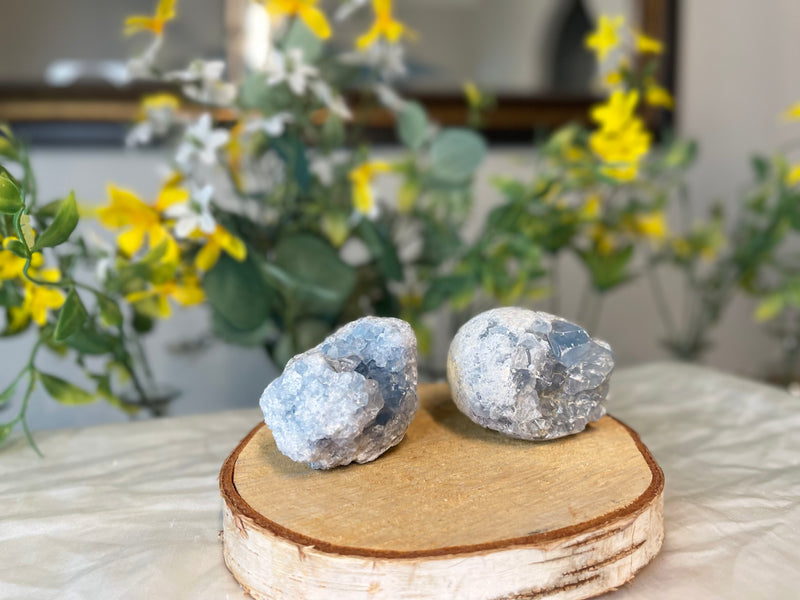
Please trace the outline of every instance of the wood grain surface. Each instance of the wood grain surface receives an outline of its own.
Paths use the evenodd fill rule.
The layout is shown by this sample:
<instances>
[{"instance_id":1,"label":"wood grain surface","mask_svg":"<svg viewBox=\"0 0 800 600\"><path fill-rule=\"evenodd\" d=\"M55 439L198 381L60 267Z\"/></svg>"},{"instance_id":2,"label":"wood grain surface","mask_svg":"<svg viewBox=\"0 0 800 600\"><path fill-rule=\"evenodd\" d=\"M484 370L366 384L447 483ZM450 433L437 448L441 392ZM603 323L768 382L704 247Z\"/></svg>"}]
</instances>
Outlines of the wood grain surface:
<instances>
[{"instance_id":1,"label":"wood grain surface","mask_svg":"<svg viewBox=\"0 0 800 600\"><path fill-rule=\"evenodd\" d=\"M608 416L576 435L548 442L518 441L475 425L459 412L450 399L446 384L420 386L420 408L403 442L373 462L318 472L280 455L266 426L257 426L224 463L220 478L223 499L224 549L227 566L254 598L299 599L462 598L480 600L507 598L586 598L623 584L659 550L663 537L662 506L663 474L634 431Z\"/></svg>"}]
</instances>

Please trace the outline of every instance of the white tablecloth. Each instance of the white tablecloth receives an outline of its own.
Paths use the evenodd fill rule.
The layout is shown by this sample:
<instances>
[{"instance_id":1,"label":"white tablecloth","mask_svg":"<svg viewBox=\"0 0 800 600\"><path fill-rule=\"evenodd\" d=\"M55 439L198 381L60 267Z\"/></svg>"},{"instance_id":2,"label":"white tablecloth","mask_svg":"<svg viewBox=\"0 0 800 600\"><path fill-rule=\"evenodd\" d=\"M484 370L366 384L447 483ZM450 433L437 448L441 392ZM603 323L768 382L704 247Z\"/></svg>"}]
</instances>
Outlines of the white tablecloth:
<instances>
[{"instance_id":1,"label":"white tablecloth","mask_svg":"<svg viewBox=\"0 0 800 600\"><path fill-rule=\"evenodd\" d=\"M225 457L261 416L257 409L128 424L38 433L36 438L46 457L38 459L19 436L0 452L0 598L116 599L222 599L246 597L223 565L219 538L221 502L217 485L218 470ZM666 474L665 509L666 541L660 554L628 584L608 596L614 600L800 598L800 401L778 390L718 372L676 364L659 364L620 370L613 378L609 411L638 431Z\"/></svg>"}]
</instances>

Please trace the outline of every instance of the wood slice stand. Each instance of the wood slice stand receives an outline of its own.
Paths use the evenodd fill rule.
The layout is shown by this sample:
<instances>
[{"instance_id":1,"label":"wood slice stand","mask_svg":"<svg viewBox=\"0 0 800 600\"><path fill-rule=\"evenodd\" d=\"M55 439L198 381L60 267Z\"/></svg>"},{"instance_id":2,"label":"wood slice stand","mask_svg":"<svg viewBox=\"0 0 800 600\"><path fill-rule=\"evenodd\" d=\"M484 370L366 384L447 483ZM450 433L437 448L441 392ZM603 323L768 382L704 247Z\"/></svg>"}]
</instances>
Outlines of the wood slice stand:
<instances>
[{"instance_id":1,"label":"wood slice stand","mask_svg":"<svg viewBox=\"0 0 800 600\"><path fill-rule=\"evenodd\" d=\"M471 423L451 402L446 384L420 385L420 408L403 442L372 463L317 472L279 454L268 428L258 425L225 461L220 476L223 511L223 550L227 566L251 597L272 600L429 600L580 599L597 595L622 585L657 554L663 541L663 473L634 431L608 415L576 436L538 443L511 439Z\"/></svg>"}]
</instances>

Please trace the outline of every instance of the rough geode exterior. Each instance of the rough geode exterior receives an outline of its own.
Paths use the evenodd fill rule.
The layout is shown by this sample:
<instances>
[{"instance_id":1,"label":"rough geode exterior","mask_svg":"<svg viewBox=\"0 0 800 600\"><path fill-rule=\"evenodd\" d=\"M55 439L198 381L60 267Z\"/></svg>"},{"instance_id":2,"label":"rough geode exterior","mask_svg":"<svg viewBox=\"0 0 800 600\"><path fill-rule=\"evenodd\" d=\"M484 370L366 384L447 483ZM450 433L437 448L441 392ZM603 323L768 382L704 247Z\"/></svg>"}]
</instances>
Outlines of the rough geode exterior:
<instances>
[{"instance_id":1,"label":"rough geode exterior","mask_svg":"<svg viewBox=\"0 0 800 600\"><path fill-rule=\"evenodd\" d=\"M614 354L606 342L592 338L579 326L551 314L513 307L490 310L476 316L460 328L450 346L447 368L447 377L455 403L462 412L478 424L517 438L532 440L553 439L582 431L588 423L599 419L606 413L603 403L609 388L608 378L614 366Z\"/></svg>"},{"instance_id":2,"label":"rough geode exterior","mask_svg":"<svg viewBox=\"0 0 800 600\"><path fill-rule=\"evenodd\" d=\"M291 359L280 376L265 389L260 401L266 424L271 430L279 450L294 461L307 462L314 469L327 469L353 462L361 463L370 462L401 441L418 407L417 386L417 346L414 332L407 322L392 318L364 317L346 325L314 348Z\"/></svg>"}]
</instances>

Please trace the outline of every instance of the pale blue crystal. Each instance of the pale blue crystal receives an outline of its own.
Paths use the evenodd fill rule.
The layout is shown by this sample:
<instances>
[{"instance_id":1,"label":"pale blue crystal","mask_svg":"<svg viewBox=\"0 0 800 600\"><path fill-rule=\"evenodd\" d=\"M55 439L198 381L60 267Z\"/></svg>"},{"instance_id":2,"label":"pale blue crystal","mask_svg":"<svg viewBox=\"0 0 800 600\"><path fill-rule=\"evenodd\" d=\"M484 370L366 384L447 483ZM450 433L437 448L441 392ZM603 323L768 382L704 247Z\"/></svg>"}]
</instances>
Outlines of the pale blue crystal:
<instances>
[{"instance_id":1,"label":"pale blue crystal","mask_svg":"<svg viewBox=\"0 0 800 600\"><path fill-rule=\"evenodd\" d=\"M605 342L591 338L585 330L575 324L550 314L514 307L489 310L474 317L459 330L450 346L447 375L454 401L461 410L476 423L518 438L537 440L555 438L583 431L587 423L599 420L605 413L603 403L608 391L608 378L614 366L613 352Z\"/></svg>"},{"instance_id":2,"label":"pale blue crystal","mask_svg":"<svg viewBox=\"0 0 800 600\"><path fill-rule=\"evenodd\" d=\"M370 461L401 441L417 409L417 358L416 339L410 325L399 319L365 317L346 325L314 348L291 359L281 375L266 388L260 401L266 424L270 427L279 450L293 460L308 463L314 468L325 469L354 462L362 463Z\"/></svg>"}]
</instances>

